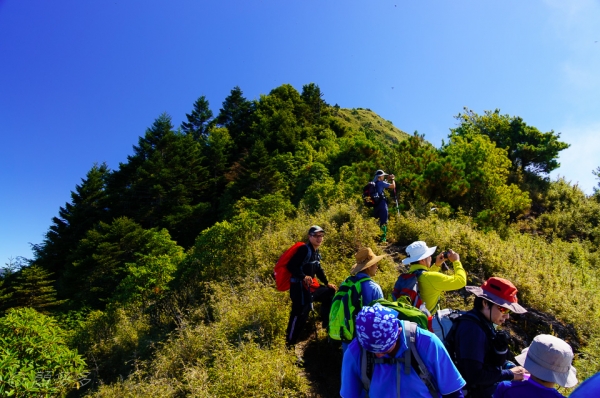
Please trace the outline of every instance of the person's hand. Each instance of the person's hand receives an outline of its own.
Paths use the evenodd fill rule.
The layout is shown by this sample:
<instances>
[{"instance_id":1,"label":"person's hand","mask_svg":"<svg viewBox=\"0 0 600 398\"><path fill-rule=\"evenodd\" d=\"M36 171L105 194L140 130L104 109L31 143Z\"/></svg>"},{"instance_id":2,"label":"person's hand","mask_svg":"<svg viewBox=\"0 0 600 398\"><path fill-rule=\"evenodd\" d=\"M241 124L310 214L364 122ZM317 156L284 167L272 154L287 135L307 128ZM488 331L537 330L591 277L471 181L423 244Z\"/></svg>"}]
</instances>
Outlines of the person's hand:
<instances>
[{"instance_id":1,"label":"person's hand","mask_svg":"<svg viewBox=\"0 0 600 398\"><path fill-rule=\"evenodd\" d=\"M390 174L389 177L392 181L393 180L395 179L395 175L394 174Z\"/></svg>"},{"instance_id":2,"label":"person's hand","mask_svg":"<svg viewBox=\"0 0 600 398\"><path fill-rule=\"evenodd\" d=\"M514 375L514 380L519 381L517 380L522 380L524 379L524 375L529 373L526 369L521 366L517 366L510 369L509 369Z\"/></svg>"},{"instance_id":3,"label":"person's hand","mask_svg":"<svg viewBox=\"0 0 600 398\"><path fill-rule=\"evenodd\" d=\"M435 258L435 263L438 267L442 265L445 259L443 255L443 252L440 252Z\"/></svg>"},{"instance_id":4,"label":"person's hand","mask_svg":"<svg viewBox=\"0 0 600 398\"><path fill-rule=\"evenodd\" d=\"M306 290L307 288L308 290L312 283L312 277L308 275L306 275L303 280Z\"/></svg>"},{"instance_id":5,"label":"person's hand","mask_svg":"<svg viewBox=\"0 0 600 398\"><path fill-rule=\"evenodd\" d=\"M450 262L460 261L460 257L459 254L450 249L448 251L448 260L452 261Z\"/></svg>"},{"instance_id":6,"label":"person's hand","mask_svg":"<svg viewBox=\"0 0 600 398\"><path fill-rule=\"evenodd\" d=\"M327 286L330 288L335 290L336 291L338 290L337 286L334 284L330 283L329 282Z\"/></svg>"}]
</instances>

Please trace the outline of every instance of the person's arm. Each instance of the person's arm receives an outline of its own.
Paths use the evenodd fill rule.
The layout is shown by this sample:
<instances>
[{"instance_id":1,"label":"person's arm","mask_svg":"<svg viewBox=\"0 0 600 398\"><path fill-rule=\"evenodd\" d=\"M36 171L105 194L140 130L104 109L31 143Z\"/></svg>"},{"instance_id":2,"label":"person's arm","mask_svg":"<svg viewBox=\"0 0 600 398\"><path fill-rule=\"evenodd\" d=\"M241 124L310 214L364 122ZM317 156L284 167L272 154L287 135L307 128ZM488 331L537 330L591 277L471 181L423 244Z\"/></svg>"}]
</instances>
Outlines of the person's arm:
<instances>
[{"instance_id":1,"label":"person's arm","mask_svg":"<svg viewBox=\"0 0 600 398\"><path fill-rule=\"evenodd\" d=\"M391 179L391 183L388 183L387 189L395 189L396 187L395 180L395 176L392 174L390 174L389 177Z\"/></svg>"},{"instance_id":2,"label":"person's arm","mask_svg":"<svg viewBox=\"0 0 600 398\"><path fill-rule=\"evenodd\" d=\"M431 267L425 278L426 282L430 284L435 289L439 291L448 291L461 289L466 286L466 282L467 276L460 260L458 260L453 262L454 275L447 275L440 272L433 272L440 270L437 268Z\"/></svg>"},{"instance_id":3,"label":"person's arm","mask_svg":"<svg viewBox=\"0 0 600 398\"><path fill-rule=\"evenodd\" d=\"M360 346L357 341L352 341L344 353L342 362L341 377L341 383L340 396L343 398L359 398L363 396L363 386L361 378L360 359Z\"/></svg>"},{"instance_id":4,"label":"person's arm","mask_svg":"<svg viewBox=\"0 0 600 398\"><path fill-rule=\"evenodd\" d=\"M287 267L293 278L299 280L303 280L306 276L302 268L304 261L308 253L309 248L305 245L299 247L294 255L288 262Z\"/></svg>"},{"instance_id":5,"label":"person's arm","mask_svg":"<svg viewBox=\"0 0 600 398\"><path fill-rule=\"evenodd\" d=\"M416 342L417 349L426 367L430 371L438 391L443 397L463 397L461 389L467 384L452 361L444 345L439 338L429 331L421 330L417 330Z\"/></svg>"},{"instance_id":6,"label":"person's arm","mask_svg":"<svg viewBox=\"0 0 600 398\"><path fill-rule=\"evenodd\" d=\"M384 296L381 287L375 282L371 280L363 282L361 287L362 289L363 305L369 305L373 301L379 299L384 298Z\"/></svg>"},{"instance_id":7,"label":"person's arm","mask_svg":"<svg viewBox=\"0 0 600 398\"><path fill-rule=\"evenodd\" d=\"M315 274L320 281L325 285L329 286L329 283L326 276L324 271L319 261L316 266L315 269Z\"/></svg>"},{"instance_id":8,"label":"person's arm","mask_svg":"<svg viewBox=\"0 0 600 398\"><path fill-rule=\"evenodd\" d=\"M472 359L460 359L458 362L458 367L465 380L471 385L491 385L501 381L506 381L513 380L514 376L513 372L510 370L503 370L496 368L486 368L483 363Z\"/></svg>"}]
</instances>

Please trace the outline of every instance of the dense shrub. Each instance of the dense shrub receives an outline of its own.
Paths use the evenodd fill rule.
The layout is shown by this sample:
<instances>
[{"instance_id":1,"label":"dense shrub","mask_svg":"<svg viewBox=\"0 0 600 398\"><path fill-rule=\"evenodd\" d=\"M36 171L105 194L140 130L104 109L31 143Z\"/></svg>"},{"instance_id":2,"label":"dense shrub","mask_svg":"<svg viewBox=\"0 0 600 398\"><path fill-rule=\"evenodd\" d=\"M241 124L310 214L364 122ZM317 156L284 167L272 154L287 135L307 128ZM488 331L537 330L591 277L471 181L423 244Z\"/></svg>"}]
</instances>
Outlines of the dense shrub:
<instances>
[{"instance_id":1,"label":"dense shrub","mask_svg":"<svg viewBox=\"0 0 600 398\"><path fill-rule=\"evenodd\" d=\"M0 320L0 396L26 397L65 396L71 389L80 387L82 379L87 375L85 362L77 352L69 348L66 344L64 331L59 327L54 319L39 313L30 308L11 309Z\"/></svg>"},{"instance_id":2,"label":"dense shrub","mask_svg":"<svg viewBox=\"0 0 600 398\"><path fill-rule=\"evenodd\" d=\"M454 220L442 220L435 216L423 219L409 215L399 217L395 228L397 236L401 237L399 244L408 244L415 240L423 240L440 248L451 248L460 254L462 262L467 272L468 284L477 285L487 278L493 276L503 277L512 281L519 290L519 300L527 307L548 313L566 324L573 324L578 333L580 341L585 347L585 354L576 358L576 365L583 376L588 376L600 370L600 350L597 345L600 320L597 316L597 312L600 307L600 298L597 293L600 286L596 271L600 263L600 257L585 244L570 243L559 240L549 243L543 238L512 232L502 238L495 232L484 233L471 227L466 219L461 222Z\"/></svg>"}]
</instances>

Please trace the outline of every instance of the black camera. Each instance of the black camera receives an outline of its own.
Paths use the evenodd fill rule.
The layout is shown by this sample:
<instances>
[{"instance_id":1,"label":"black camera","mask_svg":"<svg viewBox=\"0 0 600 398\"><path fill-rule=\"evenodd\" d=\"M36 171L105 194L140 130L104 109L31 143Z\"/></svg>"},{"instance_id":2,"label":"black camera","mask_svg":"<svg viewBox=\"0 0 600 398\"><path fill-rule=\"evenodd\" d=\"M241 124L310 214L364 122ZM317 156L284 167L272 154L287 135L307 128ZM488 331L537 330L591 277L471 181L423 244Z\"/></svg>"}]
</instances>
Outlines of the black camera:
<instances>
[{"instance_id":1,"label":"black camera","mask_svg":"<svg viewBox=\"0 0 600 398\"><path fill-rule=\"evenodd\" d=\"M443 258L446 259L448 259L448 255L451 253L447 250L448 251L444 251L442 254L443 254Z\"/></svg>"}]
</instances>

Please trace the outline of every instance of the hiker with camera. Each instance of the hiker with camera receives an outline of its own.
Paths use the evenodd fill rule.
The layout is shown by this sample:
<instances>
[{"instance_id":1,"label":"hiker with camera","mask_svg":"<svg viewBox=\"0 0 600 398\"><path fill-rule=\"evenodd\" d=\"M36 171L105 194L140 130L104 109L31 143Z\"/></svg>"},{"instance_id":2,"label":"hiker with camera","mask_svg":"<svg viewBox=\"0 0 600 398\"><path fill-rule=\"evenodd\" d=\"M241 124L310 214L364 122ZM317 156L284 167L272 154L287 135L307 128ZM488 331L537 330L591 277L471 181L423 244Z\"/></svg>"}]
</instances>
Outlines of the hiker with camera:
<instances>
[{"instance_id":1,"label":"hiker with camera","mask_svg":"<svg viewBox=\"0 0 600 398\"><path fill-rule=\"evenodd\" d=\"M428 247L424 241L415 241L405 248L407 256L401 263L410 266L409 271L400 275L394 287L392 295L396 301L402 296L408 296L412 305L433 316L432 325L434 333L443 341L446 333L450 330L452 323L448 318L436 316L439 307L439 303L442 292L456 290L465 287L467 275L461 263L459 254L450 249L435 256L435 263L432 264L432 256L438 247ZM446 259L452 263L454 271L453 275L448 275L440 272L444 264Z\"/></svg>"},{"instance_id":2,"label":"hiker with camera","mask_svg":"<svg viewBox=\"0 0 600 398\"><path fill-rule=\"evenodd\" d=\"M381 170L377 170L374 177L373 181L375 184L375 198L377 198L374 208L374 217L378 219L382 234L380 240L382 242L386 242L387 236L388 206L386 198L384 193L385 189L395 189L395 176L392 174L388 174ZM387 181L386 176L387 176L391 179L391 183Z\"/></svg>"},{"instance_id":3,"label":"hiker with camera","mask_svg":"<svg viewBox=\"0 0 600 398\"><path fill-rule=\"evenodd\" d=\"M500 381L522 380L527 372L522 366L516 366L507 360L509 336L505 331L496 331L496 325L502 325L507 321L511 312L519 314L527 312L523 307L518 304L516 287L509 281L503 278L491 277L483 283L482 287L466 286L466 290L476 295L473 309L456 319L452 328L446 339L446 345L458 368L467 383L466 390L469 397L478 398L491 397Z\"/></svg>"},{"instance_id":4,"label":"hiker with camera","mask_svg":"<svg viewBox=\"0 0 600 398\"><path fill-rule=\"evenodd\" d=\"M287 268L291 274L289 291L292 303L292 307L286 333L286 344L294 345L305 325L314 302L321 302L320 314L323 328L327 328L332 299L337 289L334 284L329 283L320 262L321 256L318 250L323 241L325 232L321 227L314 225L308 230L308 241L305 245L301 245L287 264ZM319 284L318 278L323 284Z\"/></svg>"},{"instance_id":5,"label":"hiker with camera","mask_svg":"<svg viewBox=\"0 0 600 398\"><path fill-rule=\"evenodd\" d=\"M349 345L343 356L340 395L344 398L355 398L364 397L366 391L370 397L384 398L433 396L431 397L463 397L461 389L465 383L440 340L430 332L420 328L411 322L398 320L396 311L376 303L372 306L364 306L356 317L356 337Z\"/></svg>"}]
</instances>

